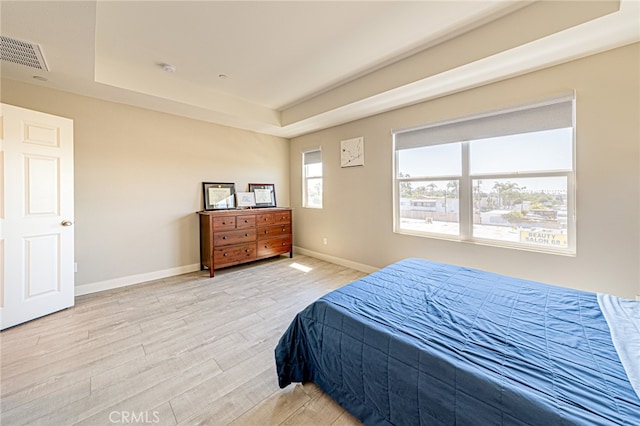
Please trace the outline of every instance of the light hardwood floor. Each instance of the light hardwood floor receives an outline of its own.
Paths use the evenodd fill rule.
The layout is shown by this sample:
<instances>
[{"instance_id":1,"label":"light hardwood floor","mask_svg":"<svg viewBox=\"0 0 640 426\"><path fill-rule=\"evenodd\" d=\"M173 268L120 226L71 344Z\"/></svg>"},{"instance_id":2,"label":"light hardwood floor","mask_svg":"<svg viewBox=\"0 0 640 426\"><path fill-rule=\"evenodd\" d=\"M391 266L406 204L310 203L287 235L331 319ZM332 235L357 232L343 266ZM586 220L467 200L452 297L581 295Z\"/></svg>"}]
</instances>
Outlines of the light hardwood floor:
<instances>
[{"instance_id":1,"label":"light hardwood floor","mask_svg":"<svg viewBox=\"0 0 640 426\"><path fill-rule=\"evenodd\" d=\"M358 421L312 384L294 385L278 389L273 352L277 341L297 312L323 294L361 277L363 273L299 254L292 259L282 257L218 271L215 278L209 278L207 270L109 291L78 297L76 307L0 332L0 425L86 425L143 424L172 425L359 425ZM311 268L307 273L295 268L295 264Z\"/></svg>"}]
</instances>

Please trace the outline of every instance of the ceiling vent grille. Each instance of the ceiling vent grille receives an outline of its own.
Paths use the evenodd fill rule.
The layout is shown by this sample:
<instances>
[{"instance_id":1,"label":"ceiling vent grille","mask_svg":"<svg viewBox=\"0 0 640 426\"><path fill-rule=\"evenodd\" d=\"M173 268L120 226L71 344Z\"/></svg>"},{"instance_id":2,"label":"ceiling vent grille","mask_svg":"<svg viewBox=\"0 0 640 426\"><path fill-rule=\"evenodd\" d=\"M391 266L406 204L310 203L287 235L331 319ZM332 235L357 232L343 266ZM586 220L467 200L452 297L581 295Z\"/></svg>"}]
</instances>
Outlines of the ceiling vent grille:
<instances>
[{"instance_id":1,"label":"ceiling vent grille","mask_svg":"<svg viewBox=\"0 0 640 426\"><path fill-rule=\"evenodd\" d=\"M0 60L9 62L41 70L48 71L48 69L39 45L11 38L4 36L0 36Z\"/></svg>"}]
</instances>

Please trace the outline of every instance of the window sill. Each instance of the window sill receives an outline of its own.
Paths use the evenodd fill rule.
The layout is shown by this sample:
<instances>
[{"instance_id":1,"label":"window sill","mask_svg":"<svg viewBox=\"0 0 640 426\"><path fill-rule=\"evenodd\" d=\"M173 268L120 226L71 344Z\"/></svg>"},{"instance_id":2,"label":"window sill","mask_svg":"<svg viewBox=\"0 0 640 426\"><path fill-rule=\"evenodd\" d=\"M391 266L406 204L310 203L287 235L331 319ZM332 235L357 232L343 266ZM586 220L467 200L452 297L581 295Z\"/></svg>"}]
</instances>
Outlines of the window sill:
<instances>
[{"instance_id":1,"label":"window sill","mask_svg":"<svg viewBox=\"0 0 640 426\"><path fill-rule=\"evenodd\" d=\"M531 252L535 253L557 255L569 257L576 257L577 254L575 249L557 249L527 245L491 240L475 238L473 239L464 239L459 236L418 232L413 232L406 230L394 230L393 232L397 234L429 239L440 240L484 246Z\"/></svg>"}]
</instances>

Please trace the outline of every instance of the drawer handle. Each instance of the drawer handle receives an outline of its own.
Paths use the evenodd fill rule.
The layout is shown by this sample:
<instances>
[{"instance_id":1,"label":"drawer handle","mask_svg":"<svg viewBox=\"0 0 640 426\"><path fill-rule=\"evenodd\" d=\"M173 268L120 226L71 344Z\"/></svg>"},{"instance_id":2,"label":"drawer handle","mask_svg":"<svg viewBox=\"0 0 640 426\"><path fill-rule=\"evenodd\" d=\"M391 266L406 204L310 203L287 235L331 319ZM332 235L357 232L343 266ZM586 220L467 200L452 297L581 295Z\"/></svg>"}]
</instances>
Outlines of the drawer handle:
<instances>
[{"instance_id":1,"label":"drawer handle","mask_svg":"<svg viewBox=\"0 0 640 426\"><path fill-rule=\"evenodd\" d=\"M223 220L222 225L226 225L226 221L225 223Z\"/></svg>"},{"instance_id":2,"label":"drawer handle","mask_svg":"<svg viewBox=\"0 0 640 426\"><path fill-rule=\"evenodd\" d=\"M228 255L228 253L223 253L223 257L227 257Z\"/></svg>"},{"instance_id":3,"label":"drawer handle","mask_svg":"<svg viewBox=\"0 0 640 426\"><path fill-rule=\"evenodd\" d=\"M268 230L266 230L265 229L264 234L268 234Z\"/></svg>"},{"instance_id":4,"label":"drawer handle","mask_svg":"<svg viewBox=\"0 0 640 426\"><path fill-rule=\"evenodd\" d=\"M284 226L282 229L283 233L286 229Z\"/></svg>"},{"instance_id":5,"label":"drawer handle","mask_svg":"<svg viewBox=\"0 0 640 426\"><path fill-rule=\"evenodd\" d=\"M249 249L245 249L245 252L248 253L251 251Z\"/></svg>"},{"instance_id":6,"label":"drawer handle","mask_svg":"<svg viewBox=\"0 0 640 426\"><path fill-rule=\"evenodd\" d=\"M223 236L222 239L225 240L227 239L227 236Z\"/></svg>"},{"instance_id":7,"label":"drawer handle","mask_svg":"<svg viewBox=\"0 0 640 426\"><path fill-rule=\"evenodd\" d=\"M248 237L248 233L245 233L244 236L247 237Z\"/></svg>"},{"instance_id":8,"label":"drawer handle","mask_svg":"<svg viewBox=\"0 0 640 426\"><path fill-rule=\"evenodd\" d=\"M264 248L268 248L267 244L266 246L265 244Z\"/></svg>"},{"instance_id":9,"label":"drawer handle","mask_svg":"<svg viewBox=\"0 0 640 426\"><path fill-rule=\"evenodd\" d=\"M285 246L287 244L283 242L282 241L282 246Z\"/></svg>"},{"instance_id":10,"label":"drawer handle","mask_svg":"<svg viewBox=\"0 0 640 426\"><path fill-rule=\"evenodd\" d=\"M244 223L248 223L248 220L246 219L245 218Z\"/></svg>"}]
</instances>

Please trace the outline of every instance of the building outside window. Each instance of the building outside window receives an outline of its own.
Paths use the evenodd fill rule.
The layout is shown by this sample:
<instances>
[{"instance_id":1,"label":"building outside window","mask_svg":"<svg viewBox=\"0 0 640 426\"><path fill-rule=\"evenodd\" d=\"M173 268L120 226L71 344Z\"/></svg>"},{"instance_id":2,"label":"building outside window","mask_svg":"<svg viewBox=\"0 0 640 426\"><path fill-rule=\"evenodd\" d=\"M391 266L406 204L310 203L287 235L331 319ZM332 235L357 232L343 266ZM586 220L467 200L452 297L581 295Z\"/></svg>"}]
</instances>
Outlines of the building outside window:
<instances>
[{"instance_id":1,"label":"building outside window","mask_svg":"<svg viewBox=\"0 0 640 426\"><path fill-rule=\"evenodd\" d=\"M574 96L569 96L542 103L460 120L394 132L394 232L428 237L443 238L567 254L575 254L575 201Z\"/></svg>"}]
</instances>

